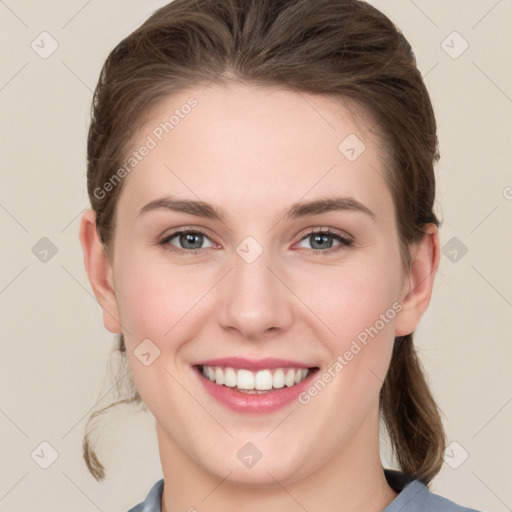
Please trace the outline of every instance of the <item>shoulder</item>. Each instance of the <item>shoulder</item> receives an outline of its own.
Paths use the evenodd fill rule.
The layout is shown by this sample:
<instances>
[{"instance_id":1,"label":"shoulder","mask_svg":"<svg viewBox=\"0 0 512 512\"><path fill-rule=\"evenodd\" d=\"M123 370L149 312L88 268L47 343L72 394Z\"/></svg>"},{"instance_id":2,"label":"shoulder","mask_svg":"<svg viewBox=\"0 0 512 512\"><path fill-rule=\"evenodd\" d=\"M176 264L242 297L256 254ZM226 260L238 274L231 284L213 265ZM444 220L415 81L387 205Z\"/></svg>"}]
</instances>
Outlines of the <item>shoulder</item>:
<instances>
[{"instance_id":1,"label":"shoulder","mask_svg":"<svg viewBox=\"0 0 512 512\"><path fill-rule=\"evenodd\" d=\"M128 512L161 512L161 501L163 490L164 483L164 479L160 479L162 480L157 481L150 490L144 501L129 510Z\"/></svg>"},{"instance_id":2,"label":"shoulder","mask_svg":"<svg viewBox=\"0 0 512 512\"><path fill-rule=\"evenodd\" d=\"M398 495L382 512L397 512L407 510L407 512L481 512L471 508L467 508L457 504L450 500L431 492L426 485L419 480L396 471L390 471L386 470L386 477L390 486L394 488Z\"/></svg>"},{"instance_id":3,"label":"shoulder","mask_svg":"<svg viewBox=\"0 0 512 512\"><path fill-rule=\"evenodd\" d=\"M421 481L397 471L389 470L385 470L386 478L391 487L399 494L382 512L403 512L405 509L408 512L482 512L475 509L464 507L436 494L432 493ZM161 512L161 500L164 483L164 478L155 483L149 492L144 501L129 510L128 512Z\"/></svg>"}]
</instances>

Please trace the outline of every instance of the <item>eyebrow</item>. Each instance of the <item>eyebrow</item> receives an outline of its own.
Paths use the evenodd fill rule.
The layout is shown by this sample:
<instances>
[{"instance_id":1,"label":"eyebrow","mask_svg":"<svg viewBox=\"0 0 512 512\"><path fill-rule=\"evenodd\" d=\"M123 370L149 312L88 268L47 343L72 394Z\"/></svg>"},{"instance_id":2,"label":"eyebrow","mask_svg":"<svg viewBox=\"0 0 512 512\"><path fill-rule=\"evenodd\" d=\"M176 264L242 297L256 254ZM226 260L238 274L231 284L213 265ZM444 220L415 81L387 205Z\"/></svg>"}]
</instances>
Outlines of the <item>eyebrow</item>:
<instances>
[{"instance_id":1,"label":"eyebrow","mask_svg":"<svg viewBox=\"0 0 512 512\"><path fill-rule=\"evenodd\" d=\"M367 207L357 200L351 197L336 196L294 203L284 214L284 219L289 220L336 211L357 211L366 214L375 220L375 214ZM227 215L224 209L206 202L186 199L180 199L169 196L164 196L151 201L142 207L138 213L138 217L146 213L151 211L164 209L196 216L225 222Z\"/></svg>"}]
</instances>

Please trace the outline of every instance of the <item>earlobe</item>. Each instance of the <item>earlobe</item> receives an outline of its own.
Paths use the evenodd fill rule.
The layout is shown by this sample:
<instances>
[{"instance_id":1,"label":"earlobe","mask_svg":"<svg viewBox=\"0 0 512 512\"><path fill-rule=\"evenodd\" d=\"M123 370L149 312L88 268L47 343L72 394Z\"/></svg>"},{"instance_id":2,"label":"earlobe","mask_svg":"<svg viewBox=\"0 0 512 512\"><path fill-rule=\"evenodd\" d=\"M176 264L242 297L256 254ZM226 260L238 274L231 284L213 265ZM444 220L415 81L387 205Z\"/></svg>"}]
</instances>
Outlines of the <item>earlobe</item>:
<instances>
[{"instance_id":1,"label":"earlobe","mask_svg":"<svg viewBox=\"0 0 512 512\"><path fill-rule=\"evenodd\" d=\"M84 264L95 296L102 309L103 317L103 322L107 330L114 334L118 334L122 333L117 302L112 280L112 269L109 261L96 229L96 213L91 209L87 209L82 215L80 224L79 235L84 257Z\"/></svg>"},{"instance_id":2,"label":"earlobe","mask_svg":"<svg viewBox=\"0 0 512 512\"><path fill-rule=\"evenodd\" d=\"M410 246L411 258L410 270L401 293L401 299L402 309L396 318L395 327L395 336L406 336L414 331L430 302L434 281L440 258L440 246L438 229L433 223L425 226L423 239L416 244Z\"/></svg>"}]
</instances>

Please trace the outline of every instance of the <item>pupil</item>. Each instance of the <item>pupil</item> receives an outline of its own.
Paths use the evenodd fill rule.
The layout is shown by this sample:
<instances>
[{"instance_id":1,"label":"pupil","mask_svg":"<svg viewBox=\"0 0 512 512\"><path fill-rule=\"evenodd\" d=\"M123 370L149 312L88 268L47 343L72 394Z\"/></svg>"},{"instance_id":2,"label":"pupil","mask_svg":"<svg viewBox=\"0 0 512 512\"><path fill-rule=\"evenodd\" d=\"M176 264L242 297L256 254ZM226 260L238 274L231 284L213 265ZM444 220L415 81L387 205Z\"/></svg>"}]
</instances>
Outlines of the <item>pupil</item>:
<instances>
[{"instance_id":1,"label":"pupil","mask_svg":"<svg viewBox=\"0 0 512 512\"><path fill-rule=\"evenodd\" d=\"M194 246L194 239L199 237L199 243L198 247L191 247L193 248L200 248L202 240L202 235L198 234L188 233L183 235L182 236L182 245L185 245L186 248L190 248L190 247L186 247L188 243L190 243Z\"/></svg>"},{"instance_id":2,"label":"pupil","mask_svg":"<svg viewBox=\"0 0 512 512\"><path fill-rule=\"evenodd\" d=\"M314 244L318 243L321 244L321 243L327 241L325 240L329 238L329 236L320 234L316 234L318 235L314 235ZM323 248L325 247L321 247L319 248Z\"/></svg>"}]
</instances>

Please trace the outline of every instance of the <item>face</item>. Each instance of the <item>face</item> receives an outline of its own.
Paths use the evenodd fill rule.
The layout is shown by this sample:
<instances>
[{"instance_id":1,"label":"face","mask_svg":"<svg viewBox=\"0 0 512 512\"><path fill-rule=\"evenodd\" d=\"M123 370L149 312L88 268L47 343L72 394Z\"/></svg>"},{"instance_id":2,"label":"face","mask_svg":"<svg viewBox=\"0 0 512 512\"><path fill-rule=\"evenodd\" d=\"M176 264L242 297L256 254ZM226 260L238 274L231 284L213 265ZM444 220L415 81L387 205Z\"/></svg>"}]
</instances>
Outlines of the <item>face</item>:
<instances>
[{"instance_id":1,"label":"face","mask_svg":"<svg viewBox=\"0 0 512 512\"><path fill-rule=\"evenodd\" d=\"M150 146L127 177L117 207L111 278L116 300L115 312L124 333L128 360L140 395L156 419L160 449L176 461L240 483L294 482L339 461L376 451L379 392L389 364L407 280L401 262L392 196L384 179L383 152L365 117L334 99L277 89L235 85L191 89L168 98L154 111L134 147ZM255 386L272 387L259 393L237 390ZM219 383L201 375L202 365ZM186 201L210 204L208 211ZM178 108L172 128L165 123ZM299 208L314 201L313 207Z\"/></svg>"}]
</instances>

